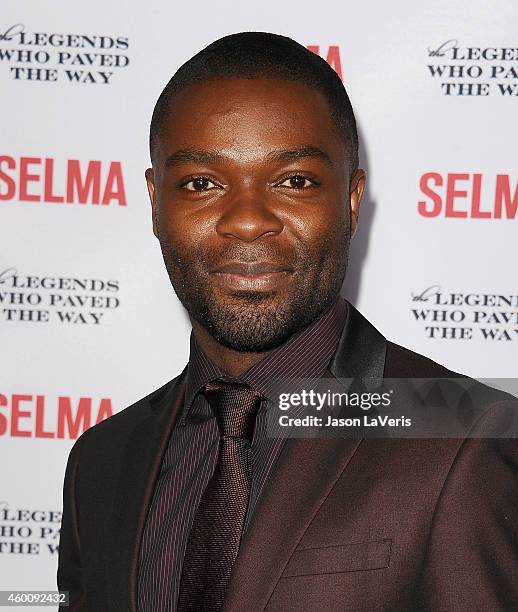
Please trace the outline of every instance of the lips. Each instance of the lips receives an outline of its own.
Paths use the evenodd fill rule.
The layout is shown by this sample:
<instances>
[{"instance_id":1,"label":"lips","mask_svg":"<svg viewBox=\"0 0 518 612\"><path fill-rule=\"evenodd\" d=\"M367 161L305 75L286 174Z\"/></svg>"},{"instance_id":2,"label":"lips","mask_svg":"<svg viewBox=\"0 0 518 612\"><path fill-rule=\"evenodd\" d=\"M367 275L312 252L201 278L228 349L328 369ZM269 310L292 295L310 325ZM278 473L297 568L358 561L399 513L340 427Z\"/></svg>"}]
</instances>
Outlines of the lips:
<instances>
[{"instance_id":1,"label":"lips","mask_svg":"<svg viewBox=\"0 0 518 612\"><path fill-rule=\"evenodd\" d=\"M214 269L213 273L224 273L242 275L255 275L267 273L288 271L292 271L291 268L283 264L279 264L271 262L229 262Z\"/></svg>"},{"instance_id":2,"label":"lips","mask_svg":"<svg viewBox=\"0 0 518 612\"><path fill-rule=\"evenodd\" d=\"M230 262L221 265L210 272L213 277L223 288L228 290L249 291L270 291L283 285L293 273L293 269L285 264L281 264L273 262Z\"/></svg>"}]
</instances>

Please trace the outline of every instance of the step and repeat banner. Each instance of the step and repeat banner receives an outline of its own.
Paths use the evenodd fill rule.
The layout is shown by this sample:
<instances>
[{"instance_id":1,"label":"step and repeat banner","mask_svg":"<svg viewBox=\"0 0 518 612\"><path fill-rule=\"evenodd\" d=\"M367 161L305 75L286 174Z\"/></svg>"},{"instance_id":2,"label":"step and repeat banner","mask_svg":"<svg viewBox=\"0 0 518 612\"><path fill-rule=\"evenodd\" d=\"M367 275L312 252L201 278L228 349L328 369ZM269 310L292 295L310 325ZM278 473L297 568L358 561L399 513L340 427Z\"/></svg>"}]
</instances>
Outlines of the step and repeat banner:
<instances>
[{"instance_id":1,"label":"step and repeat banner","mask_svg":"<svg viewBox=\"0 0 518 612\"><path fill-rule=\"evenodd\" d=\"M518 170L516 152L518 129L518 6L514 1L442 0L426 4L409 0L349 2L335 0L245 3L200 1L197 5L154 1L140 3L3 0L0 10L0 489L0 589L55 589L63 474L68 453L75 439L87 428L117 412L179 374L188 357L189 323L170 285L153 231L144 173L149 164L147 141L152 108L164 84L185 60L217 37L244 30L270 31L290 36L326 59L345 82L358 119L362 160L368 182L344 293L389 339L426 355L456 371L478 378L514 378L518 372Z\"/></svg>"}]
</instances>

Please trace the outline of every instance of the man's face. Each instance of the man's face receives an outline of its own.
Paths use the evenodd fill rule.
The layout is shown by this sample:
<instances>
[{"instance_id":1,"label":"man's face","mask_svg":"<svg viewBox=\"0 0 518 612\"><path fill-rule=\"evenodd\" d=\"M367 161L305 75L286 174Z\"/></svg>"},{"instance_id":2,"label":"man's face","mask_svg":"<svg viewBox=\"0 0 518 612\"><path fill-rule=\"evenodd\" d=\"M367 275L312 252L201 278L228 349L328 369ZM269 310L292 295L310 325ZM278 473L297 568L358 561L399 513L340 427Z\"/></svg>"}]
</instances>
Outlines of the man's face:
<instances>
[{"instance_id":1,"label":"man's face","mask_svg":"<svg viewBox=\"0 0 518 612\"><path fill-rule=\"evenodd\" d=\"M260 352L276 347L323 312L339 295L346 269L350 235L355 228L364 181L363 171L358 171L351 180L346 148L331 117L328 104L319 92L299 83L261 78L251 79L226 78L190 86L177 95L172 104L166 125L159 137L151 169L146 172L153 213L153 231L159 239L167 270L176 293L192 319L198 322L219 342L238 351Z\"/></svg>"}]
</instances>

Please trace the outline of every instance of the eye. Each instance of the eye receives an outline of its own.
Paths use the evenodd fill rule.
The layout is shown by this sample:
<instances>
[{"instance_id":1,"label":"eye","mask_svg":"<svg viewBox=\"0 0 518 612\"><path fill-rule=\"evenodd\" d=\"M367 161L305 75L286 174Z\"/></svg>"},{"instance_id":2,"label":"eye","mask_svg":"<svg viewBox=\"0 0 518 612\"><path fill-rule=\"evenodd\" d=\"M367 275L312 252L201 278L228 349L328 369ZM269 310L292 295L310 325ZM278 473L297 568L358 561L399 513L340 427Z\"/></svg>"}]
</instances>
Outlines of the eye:
<instances>
[{"instance_id":1,"label":"eye","mask_svg":"<svg viewBox=\"0 0 518 612\"><path fill-rule=\"evenodd\" d=\"M278 186L287 187L291 189L303 189L311 187L317 184L316 182L302 175L293 175L288 177L281 182L276 185Z\"/></svg>"},{"instance_id":2,"label":"eye","mask_svg":"<svg viewBox=\"0 0 518 612\"><path fill-rule=\"evenodd\" d=\"M201 177L195 177L181 184L180 186L188 191L197 192L201 192L209 190L220 187L216 183L209 179L210 178L199 176Z\"/></svg>"}]
</instances>

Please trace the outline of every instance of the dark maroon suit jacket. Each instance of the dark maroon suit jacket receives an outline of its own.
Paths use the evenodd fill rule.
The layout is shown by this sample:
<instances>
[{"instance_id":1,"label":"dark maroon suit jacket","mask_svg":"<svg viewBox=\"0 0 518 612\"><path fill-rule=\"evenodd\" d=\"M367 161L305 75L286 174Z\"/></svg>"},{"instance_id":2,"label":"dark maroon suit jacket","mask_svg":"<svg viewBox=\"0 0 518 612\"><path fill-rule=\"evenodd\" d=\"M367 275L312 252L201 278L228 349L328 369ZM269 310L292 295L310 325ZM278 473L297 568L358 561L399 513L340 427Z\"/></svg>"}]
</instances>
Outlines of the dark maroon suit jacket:
<instances>
[{"instance_id":1,"label":"dark maroon suit jacket","mask_svg":"<svg viewBox=\"0 0 518 612\"><path fill-rule=\"evenodd\" d=\"M518 440L503 439L298 439L288 439L259 501L234 566L224 612L395 611L464 612L518 610ZM137 565L139 546L163 452L182 405L184 387L182 375L140 401L82 434L71 450L65 475L63 516L59 553L58 588L70 591L72 611L111 612L136 612ZM452 377L453 373L426 358L387 341L357 310L350 306L346 329L329 369L338 378ZM481 428L518 408L509 396L495 391L487 405L486 417L479 422Z\"/></svg>"}]
</instances>

